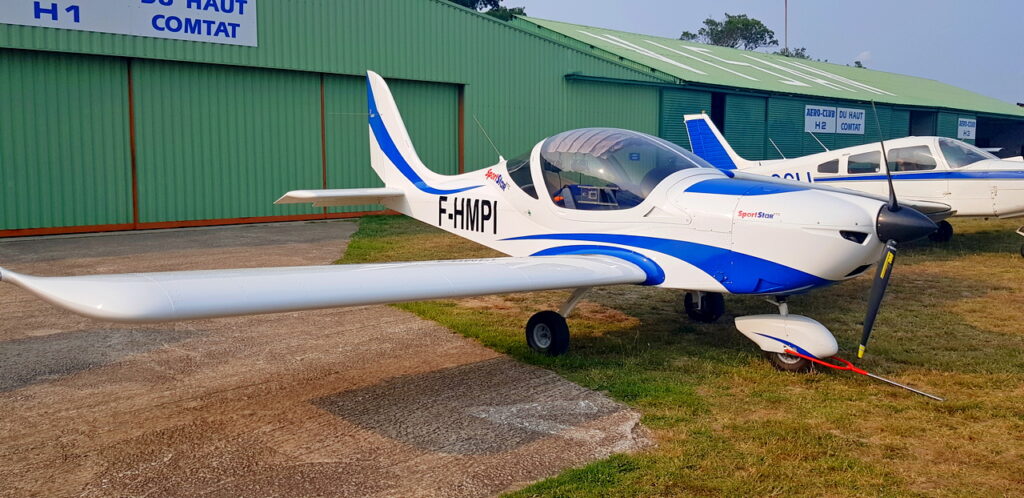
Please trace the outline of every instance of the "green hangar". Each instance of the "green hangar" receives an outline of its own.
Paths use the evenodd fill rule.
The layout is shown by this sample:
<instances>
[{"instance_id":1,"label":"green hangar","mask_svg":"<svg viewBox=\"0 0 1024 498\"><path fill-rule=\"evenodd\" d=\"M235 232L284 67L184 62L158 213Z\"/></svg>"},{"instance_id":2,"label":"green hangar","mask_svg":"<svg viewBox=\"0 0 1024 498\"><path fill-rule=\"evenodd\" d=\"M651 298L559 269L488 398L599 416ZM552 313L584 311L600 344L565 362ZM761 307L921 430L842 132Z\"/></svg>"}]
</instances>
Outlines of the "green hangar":
<instances>
[{"instance_id":1,"label":"green hangar","mask_svg":"<svg viewBox=\"0 0 1024 498\"><path fill-rule=\"evenodd\" d=\"M942 134L995 146L1022 133L1024 109L930 80L529 18L502 22L441 0L309 1L253 0L8 0L0 12L0 236L11 236L346 217L377 210L377 206L322 209L272 203L287 190L376 186L368 161L365 70L374 70L388 79L421 156L435 171L451 173L480 168L520 153L545 136L576 127L601 126L627 128L661 136L687 147L682 114L707 111L740 153L752 159L802 155L821 150L809 130L830 149L877 140L869 103L876 102L885 137Z\"/></svg>"}]
</instances>

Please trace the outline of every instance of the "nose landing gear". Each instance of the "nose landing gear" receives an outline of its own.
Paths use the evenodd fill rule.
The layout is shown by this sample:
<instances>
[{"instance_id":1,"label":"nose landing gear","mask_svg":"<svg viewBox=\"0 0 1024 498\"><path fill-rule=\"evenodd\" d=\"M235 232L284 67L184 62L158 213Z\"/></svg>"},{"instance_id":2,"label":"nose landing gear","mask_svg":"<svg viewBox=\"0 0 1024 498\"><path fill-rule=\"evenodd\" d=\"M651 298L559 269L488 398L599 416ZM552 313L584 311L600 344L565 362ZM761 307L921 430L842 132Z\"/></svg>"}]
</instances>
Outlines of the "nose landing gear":
<instances>
[{"instance_id":1,"label":"nose landing gear","mask_svg":"<svg viewBox=\"0 0 1024 498\"><path fill-rule=\"evenodd\" d=\"M954 230L952 225L947 220L943 220L937 223L938 229L928 236L929 240L942 243L949 242L953 236Z\"/></svg>"}]
</instances>

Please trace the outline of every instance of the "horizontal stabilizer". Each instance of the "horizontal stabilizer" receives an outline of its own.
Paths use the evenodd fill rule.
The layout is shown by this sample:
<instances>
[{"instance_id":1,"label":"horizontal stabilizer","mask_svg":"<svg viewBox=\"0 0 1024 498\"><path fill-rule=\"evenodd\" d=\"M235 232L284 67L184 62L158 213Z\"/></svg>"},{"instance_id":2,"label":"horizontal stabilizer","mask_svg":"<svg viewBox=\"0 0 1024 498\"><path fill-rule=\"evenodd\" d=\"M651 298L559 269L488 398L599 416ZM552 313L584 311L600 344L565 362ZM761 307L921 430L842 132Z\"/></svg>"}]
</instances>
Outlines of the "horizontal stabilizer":
<instances>
[{"instance_id":1,"label":"horizontal stabilizer","mask_svg":"<svg viewBox=\"0 0 1024 498\"><path fill-rule=\"evenodd\" d=\"M644 282L648 276L638 266L615 257L594 255L546 256L372 264L240 269L58 277L42 277L19 274L0 268L0 280L23 288L54 305L92 318L126 322L162 321L204 318L483 295L504 293Z\"/></svg>"},{"instance_id":2,"label":"horizontal stabilizer","mask_svg":"<svg viewBox=\"0 0 1024 498\"><path fill-rule=\"evenodd\" d=\"M314 207L324 207L369 204L381 204L385 198L395 198L404 196L403 190L385 187L380 188L331 189L321 190L300 190L290 191L277 200L276 204L312 203Z\"/></svg>"}]
</instances>

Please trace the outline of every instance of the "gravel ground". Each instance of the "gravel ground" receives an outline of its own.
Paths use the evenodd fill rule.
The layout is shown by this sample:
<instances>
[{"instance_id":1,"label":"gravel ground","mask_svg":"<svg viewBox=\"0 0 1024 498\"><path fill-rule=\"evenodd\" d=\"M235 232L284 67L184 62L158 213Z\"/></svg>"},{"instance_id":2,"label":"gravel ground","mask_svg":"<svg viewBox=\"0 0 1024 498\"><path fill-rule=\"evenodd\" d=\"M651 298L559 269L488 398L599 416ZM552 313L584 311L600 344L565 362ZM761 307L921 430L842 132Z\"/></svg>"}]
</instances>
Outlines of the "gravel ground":
<instances>
[{"instance_id":1,"label":"gravel ground","mask_svg":"<svg viewBox=\"0 0 1024 498\"><path fill-rule=\"evenodd\" d=\"M478 496L509 490L616 452L630 451L649 444L636 412L541 369L521 364L433 323L389 307L375 306L146 325L121 325L95 321L58 310L9 284L0 289L0 495L281 495ZM0 264L15 271L43 275L323 264L337 259L357 224L340 221L274 224L97 235L0 240Z\"/></svg>"}]
</instances>

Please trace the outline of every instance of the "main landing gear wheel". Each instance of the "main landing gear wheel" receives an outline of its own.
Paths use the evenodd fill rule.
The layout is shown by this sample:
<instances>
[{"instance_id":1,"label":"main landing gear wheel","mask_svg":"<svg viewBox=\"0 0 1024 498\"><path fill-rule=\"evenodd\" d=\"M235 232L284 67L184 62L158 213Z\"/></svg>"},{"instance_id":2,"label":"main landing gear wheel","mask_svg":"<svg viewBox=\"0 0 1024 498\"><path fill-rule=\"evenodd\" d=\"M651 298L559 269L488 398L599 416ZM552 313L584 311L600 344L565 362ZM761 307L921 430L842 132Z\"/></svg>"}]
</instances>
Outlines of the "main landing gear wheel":
<instances>
[{"instance_id":1,"label":"main landing gear wheel","mask_svg":"<svg viewBox=\"0 0 1024 498\"><path fill-rule=\"evenodd\" d=\"M684 306L686 313L690 319L703 323L711 323L716 321L724 314L725 308L724 298L722 294L718 293L697 293L687 292L684 298ZM700 301L698 305L698 295Z\"/></svg>"},{"instance_id":2,"label":"main landing gear wheel","mask_svg":"<svg viewBox=\"0 0 1024 498\"><path fill-rule=\"evenodd\" d=\"M765 352L765 357L768 359L772 366L781 371L802 373L810 371L813 365L811 361L800 357L783 353Z\"/></svg>"},{"instance_id":3,"label":"main landing gear wheel","mask_svg":"<svg viewBox=\"0 0 1024 498\"><path fill-rule=\"evenodd\" d=\"M569 330L565 318L555 311L542 311L533 315L526 324L526 337L528 345L535 351L550 356L556 356L564 354L569 348Z\"/></svg>"},{"instance_id":4,"label":"main landing gear wheel","mask_svg":"<svg viewBox=\"0 0 1024 498\"><path fill-rule=\"evenodd\" d=\"M944 220L937 223L938 229L928 236L930 241L944 243L950 241L954 232L952 225L947 221Z\"/></svg>"}]
</instances>

